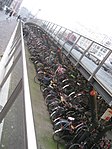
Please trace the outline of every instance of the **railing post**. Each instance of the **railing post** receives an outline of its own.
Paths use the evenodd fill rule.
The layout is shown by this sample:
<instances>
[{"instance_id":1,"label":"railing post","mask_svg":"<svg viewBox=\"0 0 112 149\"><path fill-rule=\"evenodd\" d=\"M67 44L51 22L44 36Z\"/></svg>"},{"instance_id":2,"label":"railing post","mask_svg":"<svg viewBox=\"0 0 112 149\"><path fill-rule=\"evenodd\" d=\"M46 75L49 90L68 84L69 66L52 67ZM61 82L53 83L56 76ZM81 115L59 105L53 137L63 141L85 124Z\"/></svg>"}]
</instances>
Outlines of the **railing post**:
<instances>
[{"instance_id":1,"label":"railing post","mask_svg":"<svg viewBox=\"0 0 112 149\"><path fill-rule=\"evenodd\" d=\"M56 29L58 25L57 24L54 30L53 30L52 34L53 36L54 32Z\"/></svg>"},{"instance_id":2,"label":"railing post","mask_svg":"<svg viewBox=\"0 0 112 149\"><path fill-rule=\"evenodd\" d=\"M92 88L90 91L90 100L89 104L90 102L91 114L91 121L93 125L93 127L97 125L98 121L97 107L97 99L96 101L97 97L96 99L97 96L96 91Z\"/></svg>"},{"instance_id":3,"label":"railing post","mask_svg":"<svg viewBox=\"0 0 112 149\"><path fill-rule=\"evenodd\" d=\"M23 130L26 136L25 137L25 148L23 149L31 149L33 146L33 149L37 149L37 145L35 131L33 117L32 109L31 105L31 101L29 89L28 79L27 70L25 52L23 35L22 24L21 21L16 28L11 38L10 43L7 48L0 63L2 67L0 68L2 73L0 77L1 77L0 88L0 99L3 98L5 100L2 106L0 103L1 108L0 111L0 121L1 123L12 106L17 97L21 91L22 90L23 90L25 105L24 109L25 113L22 114L25 114L25 118L26 118L24 123L25 127L24 127L25 129ZM9 80L13 69L18 61L21 56L22 58L22 66L19 66L23 68L23 73L19 82L16 87L13 91L9 98L8 99L9 81L7 85L7 81ZM20 45L20 48L18 53L17 50ZM15 59L14 58L15 54L17 55ZM17 42L17 39L21 39L19 40ZM0 135L0 140L1 138L1 133ZM0 128L1 130L1 126L0 124ZM8 86L7 88L6 85ZM4 91L4 95L3 93ZM24 139L23 140L24 142Z\"/></svg>"},{"instance_id":4,"label":"railing post","mask_svg":"<svg viewBox=\"0 0 112 149\"><path fill-rule=\"evenodd\" d=\"M49 29L52 30L52 28L53 28L55 24L53 24L53 26ZM52 33L53 32L49 33L52 34Z\"/></svg>"},{"instance_id":5,"label":"railing post","mask_svg":"<svg viewBox=\"0 0 112 149\"><path fill-rule=\"evenodd\" d=\"M76 67L78 64L82 59L85 55L86 53L92 45L94 43L93 41L90 45L83 53L75 65Z\"/></svg>"},{"instance_id":6,"label":"railing post","mask_svg":"<svg viewBox=\"0 0 112 149\"><path fill-rule=\"evenodd\" d=\"M27 66L26 61L25 50L23 36L22 23L21 26L21 31L22 47L22 51L23 67L23 84L24 84L23 86L24 92L25 108L26 125L27 133L27 137L28 149L32 149L33 146L33 149L37 149L37 146L36 137L34 125L33 114L31 103L30 92L28 78Z\"/></svg>"},{"instance_id":7,"label":"railing post","mask_svg":"<svg viewBox=\"0 0 112 149\"><path fill-rule=\"evenodd\" d=\"M111 54L112 52L111 50L109 51L108 52L104 58L98 66L94 71L88 80L89 82L93 77L99 70L107 59Z\"/></svg>"},{"instance_id":8,"label":"railing post","mask_svg":"<svg viewBox=\"0 0 112 149\"><path fill-rule=\"evenodd\" d=\"M13 92L7 101L7 102L3 108L0 113L0 124L5 117L8 112L12 106L14 102L17 98L17 97L21 91L22 89L22 78L17 85Z\"/></svg>"}]
</instances>

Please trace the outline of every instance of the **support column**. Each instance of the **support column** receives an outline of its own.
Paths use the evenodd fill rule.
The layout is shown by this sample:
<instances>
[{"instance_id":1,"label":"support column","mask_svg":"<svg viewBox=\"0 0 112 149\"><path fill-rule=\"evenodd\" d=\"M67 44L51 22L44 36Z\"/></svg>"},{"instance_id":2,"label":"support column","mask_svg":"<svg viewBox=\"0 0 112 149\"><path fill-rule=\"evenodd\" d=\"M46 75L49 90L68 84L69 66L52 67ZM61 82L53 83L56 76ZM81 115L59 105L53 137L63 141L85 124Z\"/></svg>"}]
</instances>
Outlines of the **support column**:
<instances>
[{"instance_id":1,"label":"support column","mask_svg":"<svg viewBox=\"0 0 112 149\"><path fill-rule=\"evenodd\" d=\"M93 87L91 90L90 88L90 101L91 115L91 121L93 125L93 127L97 125L98 120L97 107L97 93L94 89Z\"/></svg>"}]
</instances>

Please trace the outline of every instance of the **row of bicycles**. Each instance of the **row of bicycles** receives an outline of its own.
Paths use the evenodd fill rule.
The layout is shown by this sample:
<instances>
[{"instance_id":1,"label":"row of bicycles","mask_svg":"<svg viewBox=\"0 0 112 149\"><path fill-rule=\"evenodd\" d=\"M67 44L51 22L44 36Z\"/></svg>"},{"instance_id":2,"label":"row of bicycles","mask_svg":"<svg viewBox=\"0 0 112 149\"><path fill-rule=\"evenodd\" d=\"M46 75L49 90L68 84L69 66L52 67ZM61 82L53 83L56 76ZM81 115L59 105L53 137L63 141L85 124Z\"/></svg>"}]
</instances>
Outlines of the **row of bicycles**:
<instances>
[{"instance_id":1,"label":"row of bicycles","mask_svg":"<svg viewBox=\"0 0 112 149\"><path fill-rule=\"evenodd\" d=\"M53 125L53 138L57 143L57 149L63 148L66 149L111 149L111 139L108 137L107 132L111 131L112 127L112 120L110 116L108 119L104 119L104 114L107 109L111 110L111 107L109 107L100 94L97 93L93 87L82 75L74 66L66 55L65 56L62 52L47 34L39 27L30 23L25 25L24 30L24 38L26 42L30 56L29 60L33 63L36 71L36 75L34 78L34 82L40 84L40 89L43 95L49 114L51 122Z\"/></svg>"}]
</instances>

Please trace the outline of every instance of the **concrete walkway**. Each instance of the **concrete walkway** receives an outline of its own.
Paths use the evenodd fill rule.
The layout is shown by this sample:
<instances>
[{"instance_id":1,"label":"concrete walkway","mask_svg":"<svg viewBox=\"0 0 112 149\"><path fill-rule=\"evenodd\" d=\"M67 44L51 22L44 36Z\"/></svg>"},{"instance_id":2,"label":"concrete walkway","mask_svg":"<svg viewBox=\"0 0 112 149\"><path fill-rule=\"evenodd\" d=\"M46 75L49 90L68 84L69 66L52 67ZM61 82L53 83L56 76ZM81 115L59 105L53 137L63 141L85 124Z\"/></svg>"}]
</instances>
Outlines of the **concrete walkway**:
<instances>
[{"instance_id":1,"label":"concrete walkway","mask_svg":"<svg viewBox=\"0 0 112 149\"><path fill-rule=\"evenodd\" d=\"M17 19L13 17L7 20L6 18L9 16L5 15L5 12L4 11L0 11L0 54L3 53L3 52L5 49L7 45L12 34L17 23L16 20Z\"/></svg>"},{"instance_id":2,"label":"concrete walkway","mask_svg":"<svg viewBox=\"0 0 112 149\"><path fill-rule=\"evenodd\" d=\"M1 136L2 136L0 141L0 149L25 149L25 136L24 132L25 128L24 123L24 107L23 94L22 91L18 97L10 110L6 116L4 120L3 130ZM8 17L3 11L1 12L0 10L0 54L3 54L6 48L12 34L15 28L17 23L16 18L12 17L13 18L5 19ZM20 58L17 64L16 69L15 67L12 73L11 82L10 86L9 95L10 96L17 84L20 79L22 72L21 64L21 60Z\"/></svg>"}]
</instances>

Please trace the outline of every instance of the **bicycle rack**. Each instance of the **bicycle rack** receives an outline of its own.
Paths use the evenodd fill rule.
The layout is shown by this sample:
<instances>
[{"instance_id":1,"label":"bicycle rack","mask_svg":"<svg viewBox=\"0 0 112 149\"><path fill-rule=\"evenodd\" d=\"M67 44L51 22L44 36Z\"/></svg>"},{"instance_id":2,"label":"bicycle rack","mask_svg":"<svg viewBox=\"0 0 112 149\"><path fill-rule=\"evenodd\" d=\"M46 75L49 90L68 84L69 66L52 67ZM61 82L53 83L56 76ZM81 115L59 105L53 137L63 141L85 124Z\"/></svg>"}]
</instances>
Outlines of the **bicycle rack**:
<instances>
[{"instance_id":1,"label":"bicycle rack","mask_svg":"<svg viewBox=\"0 0 112 149\"><path fill-rule=\"evenodd\" d=\"M37 149L37 146L35 133L33 117L32 111L30 94L29 89L28 77L27 70L26 61L24 44L23 35L23 26L22 22L18 22L18 23L12 36L9 43L1 60L0 65L0 100L3 99L4 101L3 105L1 105L0 120L1 124L3 121L3 120L17 98L17 97L22 90L23 90L24 95L23 95L25 106L25 131L24 129L25 135L25 149L31 149L33 146L33 149ZM17 85L13 91L9 98L8 97L9 85L12 71L16 65L21 56L22 60L22 65L23 73L20 80L19 80ZM17 55L17 51L20 46L20 53L19 51ZM16 52L16 58L14 58L15 54Z\"/></svg>"},{"instance_id":2,"label":"bicycle rack","mask_svg":"<svg viewBox=\"0 0 112 149\"><path fill-rule=\"evenodd\" d=\"M99 93L110 106L112 106L112 92L111 85L110 83L110 87L105 80L105 82L103 82L103 79L100 79L99 74L101 73L107 77L111 80L112 83L112 75L107 75L106 73L102 72L102 69L101 69L104 63L108 58L112 52L111 48L105 46L86 37L68 29L64 27L63 27L65 31L63 32L61 37L58 39L57 35L58 35L57 33L55 37L53 37L53 36L48 29L48 27L46 30L46 25L44 20L37 19L37 25L51 37L56 41L59 47L61 47L63 53L67 55L71 61L77 68L88 81L90 81L90 82ZM106 49L107 53L105 55L101 61L100 59L100 64L98 65L94 64L95 67L91 68L91 71L88 67L88 65L84 64L84 60L87 59L88 63L90 62L93 63L91 59L91 62L86 56L90 49L93 48L95 49L93 46L95 45L97 46L96 49L99 47L103 49ZM65 33L69 30L72 34L75 34L77 38L76 41L75 40L72 46L69 46L68 46L66 41L63 41L64 32ZM77 52L78 51L74 49L74 47L77 43L80 49L81 48L83 51L83 53L79 55L81 56L78 58L77 57L73 51ZM47 26L51 25L54 26L53 23L47 21L48 25ZM60 27L59 29L57 32L58 33L60 32ZM57 25L55 24L57 29L57 26L61 27L59 26L61 25ZM41 20L41 24L40 26L40 22ZM32 23L34 22L30 22L28 23ZM38 22L39 20L39 24ZM83 40L84 38L84 42ZM68 48L70 47L70 49ZM88 43L90 44L87 44Z\"/></svg>"},{"instance_id":3,"label":"bicycle rack","mask_svg":"<svg viewBox=\"0 0 112 149\"><path fill-rule=\"evenodd\" d=\"M99 121L98 119L100 118L97 116L99 116L98 113L99 112L97 108L97 102L98 98L95 97L97 97L96 90L94 90L94 89L91 85L90 90L88 87L89 91L89 99L88 106L89 104L89 109L91 112L91 128L95 128L100 123L98 122L102 120L101 119L106 120L108 119L108 121L110 117L111 119L112 113L112 109L110 108L107 109L104 114L105 115L105 116L102 116ZM93 80L92 80L94 76L98 71L101 67L105 61L109 56L111 54L111 50L108 50L107 54L105 55L103 59L97 67L93 72L93 74L89 74L88 72L88 76L86 75L89 82L90 80L91 84ZM78 70L81 61L86 53L91 47L95 42L91 40L90 39L90 43L86 50L85 50L77 62L76 60L75 63L77 67ZM66 54L66 56L69 56L67 57L71 56L71 52L73 48L74 45L77 44L78 44L78 42L82 36L80 35L77 39L75 43L73 43L72 47L71 47L69 52L64 49L65 47L62 46L63 50L62 48L62 52ZM112 126L109 125L109 127L103 130L101 134L103 134L110 130ZM35 29L34 29L32 24L29 23L28 26L29 24L29 29L31 24L31 32L32 30L35 35ZM70 57L70 59L74 64L74 60L73 57ZM58 32L56 36L57 36L60 30L60 29L56 32ZM43 30L40 26L40 30L42 29L42 32ZM98 137L101 137L100 134ZM106 115L105 114L106 113L109 115ZM98 138L95 140L97 141ZM51 34L49 35L50 37L51 35ZM87 72L86 69L85 72ZM86 37L85 38L88 40ZM51 26L53 26L52 24ZM48 35L48 33L46 34ZM83 70L82 72L84 72ZM85 75L84 73L83 75Z\"/></svg>"}]
</instances>

